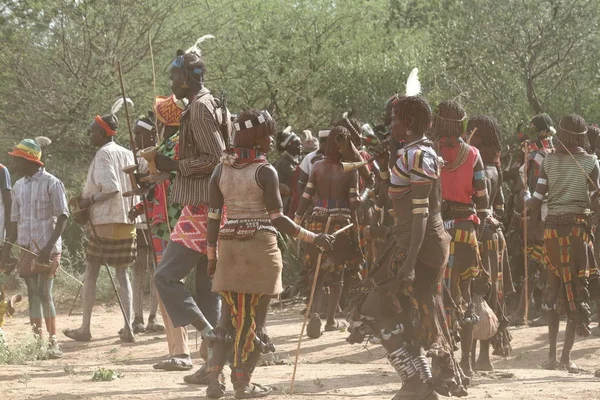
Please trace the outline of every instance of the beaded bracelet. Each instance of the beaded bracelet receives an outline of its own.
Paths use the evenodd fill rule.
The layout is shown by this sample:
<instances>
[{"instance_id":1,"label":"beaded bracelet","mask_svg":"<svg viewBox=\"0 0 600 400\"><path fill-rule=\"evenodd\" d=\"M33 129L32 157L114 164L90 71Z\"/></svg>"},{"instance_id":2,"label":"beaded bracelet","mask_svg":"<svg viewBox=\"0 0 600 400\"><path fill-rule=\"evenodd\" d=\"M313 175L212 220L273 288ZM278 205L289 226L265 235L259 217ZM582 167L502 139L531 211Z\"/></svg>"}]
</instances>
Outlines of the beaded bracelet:
<instances>
[{"instance_id":1,"label":"beaded bracelet","mask_svg":"<svg viewBox=\"0 0 600 400\"><path fill-rule=\"evenodd\" d=\"M313 243L315 240L317 236L316 234L301 227L299 227L295 236L294 237L299 240L309 243Z\"/></svg>"},{"instance_id":2,"label":"beaded bracelet","mask_svg":"<svg viewBox=\"0 0 600 400\"><path fill-rule=\"evenodd\" d=\"M385 180L390 179L391 175L389 170L385 171L380 171L380 179Z\"/></svg>"},{"instance_id":3,"label":"beaded bracelet","mask_svg":"<svg viewBox=\"0 0 600 400\"><path fill-rule=\"evenodd\" d=\"M208 243L207 246L207 257L209 261L212 260L216 260L217 258L217 244L215 243Z\"/></svg>"}]
</instances>

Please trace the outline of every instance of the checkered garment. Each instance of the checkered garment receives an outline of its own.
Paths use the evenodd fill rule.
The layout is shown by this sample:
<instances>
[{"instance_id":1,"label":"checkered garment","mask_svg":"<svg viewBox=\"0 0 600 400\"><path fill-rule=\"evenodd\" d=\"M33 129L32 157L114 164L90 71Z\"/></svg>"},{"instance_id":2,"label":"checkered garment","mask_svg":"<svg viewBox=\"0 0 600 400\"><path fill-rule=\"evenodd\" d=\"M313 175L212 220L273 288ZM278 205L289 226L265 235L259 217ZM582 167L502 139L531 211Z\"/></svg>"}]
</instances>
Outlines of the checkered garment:
<instances>
[{"instance_id":1,"label":"checkered garment","mask_svg":"<svg viewBox=\"0 0 600 400\"><path fill-rule=\"evenodd\" d=\"M116 267L121 266L128 266L134 262L137 254L136 238L118 239L99 238L92 234L88 243L86 256L86 260L90 262L105 264Z\"/></svg>"}]
</instances>

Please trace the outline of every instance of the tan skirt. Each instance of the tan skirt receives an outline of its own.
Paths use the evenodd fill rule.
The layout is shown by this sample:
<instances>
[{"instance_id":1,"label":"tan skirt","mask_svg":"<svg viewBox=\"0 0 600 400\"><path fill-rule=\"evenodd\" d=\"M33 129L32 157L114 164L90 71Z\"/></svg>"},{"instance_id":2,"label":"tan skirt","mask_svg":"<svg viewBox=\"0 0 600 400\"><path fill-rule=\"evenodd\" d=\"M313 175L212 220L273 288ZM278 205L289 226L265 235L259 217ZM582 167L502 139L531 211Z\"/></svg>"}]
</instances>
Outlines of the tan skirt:
<instances>
[{"instance_id":1,"label":"tan skirt","mask_svg":"<svg viewBox=\"0 0 600 400\"><path fill-rule=\"evenodd\" d=\"M271 232L263 231L257 231L250 240L221 240L219 246L219 256L215 275L213 279L212 292L226 291L251 294L277 295L282 292L282 256L277 244L277 236Z\"/></svg>"}]
</instances>

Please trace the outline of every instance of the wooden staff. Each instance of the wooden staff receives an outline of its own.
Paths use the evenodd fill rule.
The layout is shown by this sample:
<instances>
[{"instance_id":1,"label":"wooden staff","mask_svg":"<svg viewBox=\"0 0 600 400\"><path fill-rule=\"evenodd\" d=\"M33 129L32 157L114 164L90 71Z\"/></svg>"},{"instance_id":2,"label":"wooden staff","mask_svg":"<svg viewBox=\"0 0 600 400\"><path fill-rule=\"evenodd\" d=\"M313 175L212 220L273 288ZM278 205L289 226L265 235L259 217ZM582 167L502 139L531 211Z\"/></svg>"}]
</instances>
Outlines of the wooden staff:
<instances>
[{"instance_id":1,"label":"wooden staff","mask_svg":"<svg viewBox=\"0 0 600 400\"><path fill-rule=\"evenodd\" d=\"M294 367L291 384L291 389L290 391L293 396L294 390L295 379L299 357L299 354L303 336L307 323L308 318L310 314L319 273L323 254L323 251L319 251L318 257L312 284L311 291L308 304L300 334L296 352ZM326 225L324 233L328 233L331 223L332 216L329 216Z\"/></svg>"},{"instance_id":2,"label":"wooden staff","mask_svg":"<svg viewBox=\"0 0 600 400\"><path fill-rule=\"evenodd\" d=\"M130 146L134 153L134 162L137 170L139 171L139 167L137 157L135 153L136 148L133 136L133 131L130 120L129 115L126 93L125 93L122 70L120 61L118 61L117 66L122 97L124 104L124 110L126 117L130 141ZM149 238L150 239L146 241L149 242L152 251L155 269L157 265L158 265L156 251L154 247L154 243L152 239L150 223L150 219L146 205L146 200L144 195L142 198L144 205L144 214L146 221L146 225L148 233ZM142 230L145 240L146 237ZM168 218L168 209L167 211L167 220Z\"/></svg>"},{"instance_id":3,"label":"wooden staff","mask_svg":"<svg viewBox=\"0 0 600 400\"><path fill-rule=\"evenodd\" d=\"M523 218L523 222L524 242L523 246L524 252L524 288L523 288L525 296L524 324L527 328L528 325L529 299L528 283L529 279L528 278L528 231L527 210L527 206L526 201L524 201ZM526 140L525 144L524 157L524 186L525 190L529 190L528 183L529 146L529 144Z\"/></svg>"},{"instance_id":4,"label":"wooden staff","mask_svg":"<svg viewBox=\"0 0 600 400\"><path fill-rule=\"evenodd\" d=\"M156 87L156 81L155 64L154 60L152 43L150 30L149 32L148 30L148 35L149 47L151 59L152 68L153 80L152 78L153 88L154 98L158 97L157 96Z\"/></svg>"}]
</instances>

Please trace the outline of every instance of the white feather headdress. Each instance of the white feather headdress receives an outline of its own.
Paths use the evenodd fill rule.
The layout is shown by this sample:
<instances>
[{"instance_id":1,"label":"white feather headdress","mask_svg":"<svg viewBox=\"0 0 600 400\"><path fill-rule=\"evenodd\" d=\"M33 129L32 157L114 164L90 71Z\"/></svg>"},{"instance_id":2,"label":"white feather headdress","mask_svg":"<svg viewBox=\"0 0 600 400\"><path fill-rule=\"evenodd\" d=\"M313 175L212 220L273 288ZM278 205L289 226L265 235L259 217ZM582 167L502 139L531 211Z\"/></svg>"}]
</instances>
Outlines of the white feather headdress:
<instances>
[{"instance_id":1,"label":"white feather headdress","mask_svg":"<svg viewBox=\"0 0 600 400\"><path fill-rule=\"evenodd\" d=\"M361 127L362 132L366 135L375 136L375 133L370 124L366 123Z\"/></svg>"},{"instance_id":2,"label":"white feather headdress","mask_svg":"<svg viewBox=\"0 0 600 400\"><path fill-rule=\"evenodd\" d=\"M204 41L208 39L211 39L216 38L212 35L208 34L199 38L194 44L194 45L185 51L186 55L188 53L194 52L199 56L201 56L201 50L198 46Z\"/></svg>"},{"instance_id":3,"label":"white feather headdress","mask_svg":"<svg viewBox=\"0 0 600 400\"><path fill-rule=\"evenodd\" d=\"M44 147L49 145L53 142L48 137L42 136L37 136L39 137L35 137L34 141L41 147L39 148Z\"/></svg>"},{"instance_id":4,"label":"white feather headdress","mask_svg":"<svg viewBox=\"0 0 600 400\"><path fill-rule=\"evenodd\" d=\"M116 115L116 113L120 111L124 104L123 98L119 98L113 105L111 108L111 114ZM128 106L132 107L133 109L134 105L134 104L131 99L127 98L126 99Z\"/></svg>"},{"instance_id":5,"label":"white feather headdress","mask_svg":"<svg viewBox=\"0 0 600 400\"><path fill-rule=\"evenodd\" d=\"M406 82L405 93L406 96L418 96L421 92L421 85L418 76L418 68L414 68L411 72Z\"/></svg>"}]
</instances>

